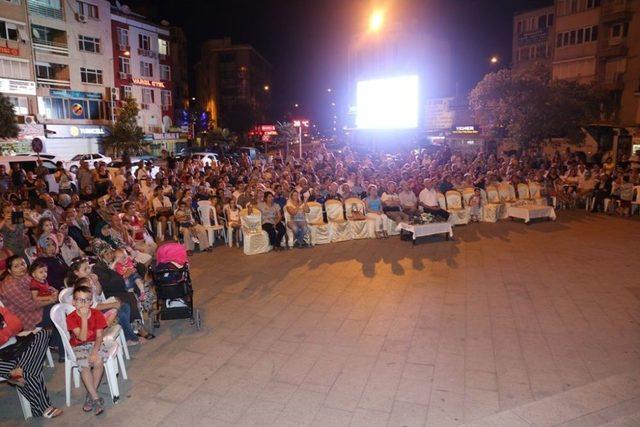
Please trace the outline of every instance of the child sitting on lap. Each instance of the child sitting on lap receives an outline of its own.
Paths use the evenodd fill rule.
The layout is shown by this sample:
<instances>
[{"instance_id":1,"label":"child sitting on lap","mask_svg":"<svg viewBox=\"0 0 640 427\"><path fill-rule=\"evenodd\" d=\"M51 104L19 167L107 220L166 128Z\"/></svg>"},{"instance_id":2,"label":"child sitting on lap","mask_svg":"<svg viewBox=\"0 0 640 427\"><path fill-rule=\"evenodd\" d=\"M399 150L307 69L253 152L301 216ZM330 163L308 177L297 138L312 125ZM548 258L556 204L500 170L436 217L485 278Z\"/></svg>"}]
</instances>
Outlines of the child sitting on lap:
<instances>
[{"instance_id":1,"label":"child sitting on lap","mask_svg":"<svg viewBox=\"0 0 640 427\"><path fill-rule=\"evenodd\" d=\"M90 307L93 301L92 290L86 286L76 286L73 292L73 306L77 309L66 316L67 329L71 332L70 343L73 347L74 352L83 382L87 391L87 395L82 409L86 412L94 411L95 415L100 415L104 410L103 406L104 402L98 395L97 390L100 384L104 370L103 359L107 354L108 350L104 348L103 337L103 332L107 325L104 315L99 311Z\"/></svg>"},{"instance_id":2,"label":"child sitting on lap","mask_svg":"<svg viewBox=\"0 0 640 427\"><path fill-rule=\"evenodd\" d=\"M44 300L48 300L52 295L57 294L57 290L48 284L47 280L48 270L47 266L44 262L36 260L31 266L29 270L30 274L32 277L30 285L30 290L34 301Z\"/></svg>"},{"instance_id":3,"label":"child sitting on lap","mask_svg":"<svg viewBox=\"0 0 640 427\"><path fill-rule=\"evenodd\" d=\"M133 290L136 286L139 291L139 297L140 301L146 301L146 295L144 287L144 283L137 271L133 259L129 256L124 248L119 248L115 250L115 258L112 267L114 270L124 278L127 290Z\"/></svg>"}]
</instances>

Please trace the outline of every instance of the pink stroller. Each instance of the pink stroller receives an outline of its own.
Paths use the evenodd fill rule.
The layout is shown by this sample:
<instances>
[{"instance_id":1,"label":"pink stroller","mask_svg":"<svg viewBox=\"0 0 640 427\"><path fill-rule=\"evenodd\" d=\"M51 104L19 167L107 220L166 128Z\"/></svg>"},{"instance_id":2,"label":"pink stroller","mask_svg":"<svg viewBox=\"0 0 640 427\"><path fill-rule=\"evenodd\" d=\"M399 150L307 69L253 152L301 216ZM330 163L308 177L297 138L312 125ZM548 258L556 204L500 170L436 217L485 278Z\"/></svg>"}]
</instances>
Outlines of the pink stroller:
<instances>
[{"instance_id":1,"label":"pink stroller","mask_svg":"<svg viewBox=\"0 0 640 427\"><path fill-rule=\"evenodd\" d=\"M169 241L160 245L156 251L156 265L153 272L153 281L157 297L155 318L153 323L155 328L160 327L160 320L191 319L191 323L200 331L202 324L202 320L200 310L194 308L193 299L193 291L186 251L183 245L176 242Z\"/></svg>"}]
</instances>

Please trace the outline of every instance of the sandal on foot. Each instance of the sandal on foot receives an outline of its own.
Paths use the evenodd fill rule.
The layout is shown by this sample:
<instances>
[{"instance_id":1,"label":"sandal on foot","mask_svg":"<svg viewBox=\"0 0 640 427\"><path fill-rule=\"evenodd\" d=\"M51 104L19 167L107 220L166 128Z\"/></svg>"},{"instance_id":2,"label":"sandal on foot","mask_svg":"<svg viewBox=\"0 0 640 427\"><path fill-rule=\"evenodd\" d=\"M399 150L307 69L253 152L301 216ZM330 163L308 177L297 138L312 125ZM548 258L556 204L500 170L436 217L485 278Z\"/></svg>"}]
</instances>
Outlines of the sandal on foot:
<instances>
[{"instance_id":1,"label":"sandal on foot","mask_svg":"<svg viewBox=\"0 0 640 427\"><path fill-rule=\"evenodd\" d=\"M45 410L45 411L42 416L45 418L50 419L55 418L63 414L63 412L60 408L54 407L53 406Z\"/></svg>"},{"instance_id":2,"label":"sandal on foot","mask_svg":"<svg viewBox=\"0 0 640 427\"><path fill-rule=\"evenodd\" d=\"M94 415L98 416L104 412L103 403L103 399L100 398L93 401L93 405Z\"/></svg>"},{"instance_id":3,"label":"sandal on foot","mask_svg":"<svg viewBox=\"0 0 640 427\"><path fill-rule=\"evenodd\" d=\"M91 412L93 409L93 400L90 395L87 394L87 395L84 402L82 409L84 412Z\"/></svg>"}]
</instances>

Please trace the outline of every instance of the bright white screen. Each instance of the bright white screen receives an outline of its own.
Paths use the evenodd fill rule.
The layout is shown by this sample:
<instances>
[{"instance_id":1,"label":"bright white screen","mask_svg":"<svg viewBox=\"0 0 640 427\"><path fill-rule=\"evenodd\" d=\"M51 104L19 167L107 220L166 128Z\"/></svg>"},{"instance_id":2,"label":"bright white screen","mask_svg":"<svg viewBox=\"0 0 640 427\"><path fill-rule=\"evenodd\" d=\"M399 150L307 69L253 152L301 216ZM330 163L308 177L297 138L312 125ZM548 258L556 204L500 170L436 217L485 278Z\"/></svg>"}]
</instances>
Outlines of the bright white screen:
<instances>
[{"instance_id":1,"label":"bright white screen","mask_svg":"<svg viewBox=\"0 0 640 427\"><path fill-rule=\"evenodd\" d=\"M357 82L357 106L356 127L362 129L396 129L417 128L418 122L419 78L415 75L363 81Z\"/></svg>"}]
</instances>

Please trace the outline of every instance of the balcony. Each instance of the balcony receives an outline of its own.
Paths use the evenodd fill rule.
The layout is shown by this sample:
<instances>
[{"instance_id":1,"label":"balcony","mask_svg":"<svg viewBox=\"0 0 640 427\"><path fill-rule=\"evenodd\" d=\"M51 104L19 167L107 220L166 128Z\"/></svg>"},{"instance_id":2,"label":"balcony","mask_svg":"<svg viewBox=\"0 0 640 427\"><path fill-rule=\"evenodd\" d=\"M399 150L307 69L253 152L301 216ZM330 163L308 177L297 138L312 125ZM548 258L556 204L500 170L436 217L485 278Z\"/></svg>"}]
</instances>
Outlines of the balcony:
<instances>
[{"instance_id":1,"label":"balcony","mask_svg":"<svg viewBox=\"0 0 640 427\"><path fill-rule=\"evenodd\" d=\"M41 78L38 77L36 80L39 87L60 88L70 88L70 81L68 80L60 80Z\"/></svg>"},{"instance_id":2,"label":"balcony","mask_svg":"<svg viewBox=\"0 0 640 427\"><path fill-rule=\"evenodd\" d=\"M58 8L52 7L48 5L33 0L29 0L28 5L29 13L41 16L60 20L64 20L64 15L62 7Z\"/></svg>"},{"instance_id":3,"label":"balcony","mask_svg":"<svg viewBox=\"0 0 640 427\"><path fill-rule=\"evenodd\" d=\"M64 64L56 64L52 63L44 64L36 64L35 71L36 69L36 80L39 87L68 88L70 87L70 82L69 67Z\"/></svg>"},{"instance_id":4,"label":"balcony","mask_svg":"<svg viewBox=\"0 0 640 427\"><path fill-rule=\"evenodd\" d=\"M156 52L150 50L139 48L138 50L138 54L142 56L145 56L151 58L157 58L157 56L158 56Z\"/></svg>"},{"instance_id":5,"label":"balcony","mask_svg":"<svg viewBox=\"0 0 640 427\"><path fill-rule=\"evenodd\" d=\"M609 1L603 2L601 14L603 23L608 23L618 21L630 21L633 15L631 0L616 1L610 0Z\"/></svg>"},{"instance_id":6,"label":"balcony","mask_svg":"<svg viewBox=\"0 0 640 427\"><path fill-rule=\"evenodd\" d=\"M69 52L68 45L65 43L56 42L44 40L33 39L33 48L38 51L60 55L68 56Z\"/></svg>"},{"instance_id":7,"label":"balcony","mask_svg":"<svg viewBox=\"0 0 640 427\"><path fill-rule=\"evenodd\" d=\"M606 77L603 85L604 89L612 91L620 91L624 89L624 73L616 73Z\"/></svg>"},{"instance_id":8,"label":"balcony","mask_svg":"<svg viewBox=\"0 0 640 427\"><path fill-rule=\"evenodd\" d=\"M31 25L33 38L32 41L33 48L37 51L59 55L69 56L69 50L67 40L67 35L65 31L39 25Z\"/></svg>"},{"instance_id":9,"label":"balcony","mask_svg":"<svg viewBox=\"0 0 640 427\"><path fill-rule=\"evenodd\" d=\"M127 73L121 72L119 72L118 75L119 79L122 80L127 80L131 79L132 75Z\"/></svg>"},{"instance_id":10,"label":"balcony","mask_svg":"<svg viewBox=\"0 0 640 427\"><path fill-rule=\"evenodd\" d=\"M627 56L628 52L628 48L626 42L622 42L615 45L606 45L601 48L599 55L605 57L610 57Z\"/></svg>"}]
</instances>

